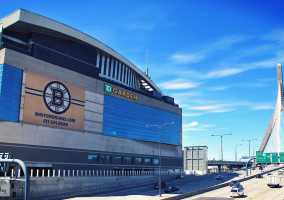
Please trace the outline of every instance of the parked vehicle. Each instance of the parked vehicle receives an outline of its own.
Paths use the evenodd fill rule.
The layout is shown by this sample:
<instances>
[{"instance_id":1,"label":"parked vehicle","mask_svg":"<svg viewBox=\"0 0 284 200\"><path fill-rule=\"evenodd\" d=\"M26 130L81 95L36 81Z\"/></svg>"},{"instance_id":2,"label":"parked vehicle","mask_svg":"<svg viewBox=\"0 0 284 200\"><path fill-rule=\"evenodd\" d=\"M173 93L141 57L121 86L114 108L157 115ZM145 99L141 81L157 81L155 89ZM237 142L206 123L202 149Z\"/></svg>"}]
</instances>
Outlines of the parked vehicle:
<instances>
[{"instance_id":1,"label":"parked vehicle","mask_svg":"<svg viewBox=\"0 0 284 200\"><path fill-rule=\"evenodd\" d=\"M166 193L171 193L179 190L179 188L172 186L167 186L165 190L163 191Z\"/></svg>"},{"instance_id":2,"label":"parked vehicle","mask_svg":"<svg viewBox=\"0 0 284 200\"><path fill-rule=\"evenodd\" d=\"M271 188L279 188L280 186L280 177L276 176L267 176L267 186Z\"/></svg>"},{"instance_id":3,"label":"parked vehicle","mask_svg":"<svg viewBox=\"0 0 284 200\"><path fill-rule=\"evenodd\" d=\"M231 188L231 197L240 197L244 196L244 187L239 183L240 184L233 185Z\"/></svg>"}]
</instances>

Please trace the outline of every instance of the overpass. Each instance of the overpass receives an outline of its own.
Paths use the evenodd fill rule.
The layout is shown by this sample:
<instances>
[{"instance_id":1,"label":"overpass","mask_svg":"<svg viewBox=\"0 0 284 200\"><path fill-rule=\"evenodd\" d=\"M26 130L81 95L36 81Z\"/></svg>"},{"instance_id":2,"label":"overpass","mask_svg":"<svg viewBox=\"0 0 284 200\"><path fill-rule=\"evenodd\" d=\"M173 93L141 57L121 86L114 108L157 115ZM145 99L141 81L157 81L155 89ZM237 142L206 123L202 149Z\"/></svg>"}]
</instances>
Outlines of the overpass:
<instances>
[{"instance_id":1,"label":"overpass","mask_svg":"<svg viewBox=\"0 0 284 200\"><path fill-rule=\"evenodd\" d=\"M246 162L240 161L229 161L213 160L208 160L208 166L217 166L219 170L220 169L221 169L222 166L225 166L229 168L229 169L236 168L240 168L246 166Z\"/></svg>"}]
</instances>

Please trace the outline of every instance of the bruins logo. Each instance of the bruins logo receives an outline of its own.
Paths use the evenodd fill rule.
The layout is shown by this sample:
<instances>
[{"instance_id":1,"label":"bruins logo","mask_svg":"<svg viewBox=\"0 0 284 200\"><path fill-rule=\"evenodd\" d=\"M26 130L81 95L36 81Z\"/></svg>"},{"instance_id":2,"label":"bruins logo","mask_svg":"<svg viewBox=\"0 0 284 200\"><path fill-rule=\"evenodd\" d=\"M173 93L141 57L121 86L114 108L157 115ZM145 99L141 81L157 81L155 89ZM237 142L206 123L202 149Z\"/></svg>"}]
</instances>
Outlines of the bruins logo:
<instances>
[{"instance_id":1,"label":"bruins logo","mask_svg":"<svg viewBox=\"0 0 284 200\"><path fill-rule=\"evenodd\" d=\"M71 97L70 93L68 89L64 84L57 81L53 81L49 83L48 83L45 88L43 94L43 98L44 102L47 107L52 113L59 114L65 113L69 108L71 103Z\"/></svg>"}]
</instances>

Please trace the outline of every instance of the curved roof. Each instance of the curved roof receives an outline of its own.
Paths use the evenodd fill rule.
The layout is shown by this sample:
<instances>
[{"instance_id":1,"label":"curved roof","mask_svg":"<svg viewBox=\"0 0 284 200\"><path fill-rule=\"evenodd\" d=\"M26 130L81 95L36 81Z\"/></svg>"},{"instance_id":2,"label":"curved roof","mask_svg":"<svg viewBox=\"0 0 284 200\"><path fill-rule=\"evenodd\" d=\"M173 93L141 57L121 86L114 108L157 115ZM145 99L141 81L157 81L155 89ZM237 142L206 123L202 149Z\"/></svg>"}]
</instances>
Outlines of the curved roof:
<instances>
[{"instance_id":1,"label":"curved roof","mask_svg":"<svg viewBox=\"0 0 284 200\"><path fill-rule=\"evenodd\" d=\"M156 91L161 92L157 85L143 72L131 62L120 54L108 46L91 36L76 29L64 24L48 18L31 12L23 9L19 9L14 12L8 16L3 18L0 22L3 26L3 30L4 29L18 22L22 22L34 25L40 27L48 29L68 36L77 39L90 45L98 48L104 51L114 57L123 62L130 67L141 76L152 86L153 86Z\"/></svg>"}]
</instances>

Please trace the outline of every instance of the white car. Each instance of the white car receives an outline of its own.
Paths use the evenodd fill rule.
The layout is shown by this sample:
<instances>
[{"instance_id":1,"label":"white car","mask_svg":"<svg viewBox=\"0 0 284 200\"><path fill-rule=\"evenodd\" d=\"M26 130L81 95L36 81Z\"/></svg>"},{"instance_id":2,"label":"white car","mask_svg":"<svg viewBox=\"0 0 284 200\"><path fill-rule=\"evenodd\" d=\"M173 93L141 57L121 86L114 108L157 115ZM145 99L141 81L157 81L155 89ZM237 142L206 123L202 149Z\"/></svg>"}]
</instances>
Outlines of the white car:
<instances>
[{"instance_id":1,"label":"white car","mask_svg":"<svg viewBox=\"0 0 284 200\"><path fill-rule=\"evenodd\" d=\"M233 185L231 188L231 197L240 197L244 196L244 189L242 185L240 184L235 184L237 185Z\"/></svg>"}]
</instances>

